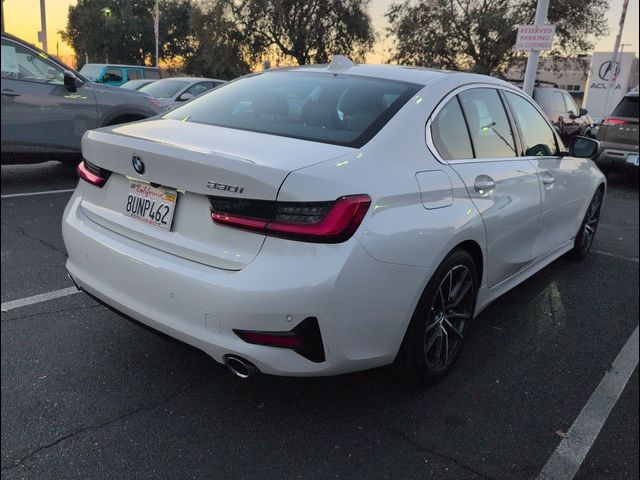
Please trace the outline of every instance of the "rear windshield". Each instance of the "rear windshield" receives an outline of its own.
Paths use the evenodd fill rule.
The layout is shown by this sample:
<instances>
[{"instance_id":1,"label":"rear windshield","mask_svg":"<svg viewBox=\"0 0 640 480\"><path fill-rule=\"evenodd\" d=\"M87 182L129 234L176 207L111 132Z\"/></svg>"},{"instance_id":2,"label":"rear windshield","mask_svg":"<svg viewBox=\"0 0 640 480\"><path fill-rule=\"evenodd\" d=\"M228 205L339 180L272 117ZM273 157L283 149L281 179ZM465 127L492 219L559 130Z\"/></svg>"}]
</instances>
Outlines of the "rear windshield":
<instances>
[{"instance_id":1,"label":"rear windshield","mask_svg":"<svg viewBox=\"0 0 640 480\"><path fill-rule=\"evenodd\" d=\"M625 96L622 100L618 105L613 112L612 116L617 117L626 117L638 119L639 115L640 116L638 96Z\"/></svg>"},{"instance_id":2,"label":"rear windshield","mask_svg":"<svg viewBox=\"0 0 640 480\"><path fill-rule=\"evenodd\" d=\"M282 71L266 73L244 78L212 91L166 114L164 118L168 118L314 141L356 147L362 146L377 133L421 86L408 83L346 75Z\"/></svg>"},{"instance_id":3,"label":"rear windshield","mask_svg":"<svg viewBox=\"0 0 640 480\"><path fill-rule=\"evenodd\" d=\"M190 83L186 81L165 79L146 85L139 89L141 91L156 98L165 99L174 97L178 92Z\"/></svg>"},{"instance_id":4,"label":"rear windshield","mask_svg":"<svg viewBox=\"0 0 640 480\"><path fill-rule=\"evenodd\" d=\"M87 64L82 67L80 71L81 74L86 77L93 82L97 81L105 66L100 66Z\"/></svg>"}]
</instances>

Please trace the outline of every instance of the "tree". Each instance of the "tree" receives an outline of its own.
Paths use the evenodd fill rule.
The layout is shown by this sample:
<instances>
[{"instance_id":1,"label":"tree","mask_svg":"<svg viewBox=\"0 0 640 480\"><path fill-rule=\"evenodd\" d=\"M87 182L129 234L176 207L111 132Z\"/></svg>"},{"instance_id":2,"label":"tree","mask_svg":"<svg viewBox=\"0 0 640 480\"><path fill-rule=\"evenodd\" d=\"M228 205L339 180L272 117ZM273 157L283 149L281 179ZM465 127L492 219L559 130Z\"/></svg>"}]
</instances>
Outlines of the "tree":
<instances>
[{"instance_id":1,"label":"tree","mask_svg":"<svg viewBox=\"0 0 640 480\"><path fill-rule=\"evenodd\" d=\"M191 24L194 34L193 50L185 58L184 68L189 74L225 79L231 79L249 72L251 63L255 57L231 17L231 11L227 2L219 0L212 0L192 10L191 17Z\"/></svg>"},{"instance_id":2,"label":"tree","mask_svg":"<svg viewBox=\"0 0 640 480\"><path fill-rule=\"evenodd\" d=\"M375 36L367 9L369 0L227 0L237 27L242 34L247 45L251 45L254 50L266 56L275 52L278 56L295 60L299 65L327 62L333 54L340 54L352 57L355 60L362 60L367 51L371 50Z\"/></svg>"},{"instance_id":3,"label":"tree","mask_svg":"<svg viewBox=\"0 0 640 480\"><path fill-rule=\"evenodd\" d=\"M392 4L385 14L389 22L388 35L394 39L390 60L398 63L459 70L467 70L485 74L496 74L505 71L511 62L522 55L514 49L518 25L532 24L535 17L536 0L414 0L404 3ZM582 53L593 47L594 40L608 31L605 16L609 0L564 0L551 2L548 14L548 23L556 25L554 49L547 54L568 56Z\"/></svg>"},{"instance_id":4,"label":"tree","mask_svg":"<svg viewBox=\"0 0 640 480\"><path fill-rule=\"evenodd\" d=\"M153 23L154 0L78 0L77 4L70 6L66 29L60 32L62 38L72 46L76 53L79 67L85 62L85 53L92 62L103 61L108 56L110 62L115 63L136 64L155 63L155 41ZM163 61L188 54L192 47L192 36L189 22L192 5L189 0L163 0L160 5L160 57Z\"/></svg>"}]
</instances>

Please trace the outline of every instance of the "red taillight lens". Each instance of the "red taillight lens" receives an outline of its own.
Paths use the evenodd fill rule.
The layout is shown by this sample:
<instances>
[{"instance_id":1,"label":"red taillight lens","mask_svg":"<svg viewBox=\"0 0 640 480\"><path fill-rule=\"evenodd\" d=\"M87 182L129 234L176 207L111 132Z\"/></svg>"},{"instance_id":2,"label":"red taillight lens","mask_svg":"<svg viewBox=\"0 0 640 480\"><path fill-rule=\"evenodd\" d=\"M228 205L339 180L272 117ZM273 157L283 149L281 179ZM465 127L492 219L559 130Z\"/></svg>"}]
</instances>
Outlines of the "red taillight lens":
<instances>
[{"instance_id":1,"label":"red taillight lens","mask_svg":"<svg viewBox=\"0 0 640 480\"><path fill-rule=\"evenodd\" d=\"M603 125L622 125L631 123L629 121L617 118L605 118L602 122Z\"/></svg>"},{"instance_id":2,"label":"red taillight lens","mask_svg":"<svg viewBox=\"0 0 640 480\"><path fill-rule=\"evenodd\" d=\"M86 160L82 160L77 167L77 172L80 178L97 187L102 188L108 179L111 172L107 170L102 169L92 164Z\"/></svg>"},{"instance_id":3,"label":"red taillight lens","mask_svg":"<svg viewBox=\"0 0 640 480\"><path fill-rule=\"evenodd\" d=\"M294 334L287 333L279 334L274 334L246 331L238 331L236 332L245 342L268 346L273 346L289 348L298 348L302 347L302 342L300 338Z\"/></svg>"},{"instance_id":4,"label":"red taillight lens","mask_svg":"<svg viewBox=\"0 0 640 480\"><path fill-rule=\"evenodd\" d=\"M333 202L271 202L247 200L211 198L212 219L216 222L239 228L262 232L268 235L309 242L336 243L345 241L355 233L369 208L371 200L367 194L342 196Z\"/></svg>"}]
</instances>

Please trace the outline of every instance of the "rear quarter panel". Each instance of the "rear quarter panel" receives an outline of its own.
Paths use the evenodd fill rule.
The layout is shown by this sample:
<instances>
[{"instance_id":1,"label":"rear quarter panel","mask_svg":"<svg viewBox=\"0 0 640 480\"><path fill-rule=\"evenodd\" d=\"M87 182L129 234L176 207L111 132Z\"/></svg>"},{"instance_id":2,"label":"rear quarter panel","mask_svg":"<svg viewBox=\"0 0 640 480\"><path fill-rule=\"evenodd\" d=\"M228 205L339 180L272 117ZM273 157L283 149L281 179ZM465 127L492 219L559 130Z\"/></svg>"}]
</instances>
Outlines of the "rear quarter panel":
<instances>
[{"instance_id":1,"label":"rear quarter panel","mask_svg":"<svg viewBox=\"0 0 640 480\"><path fill-rule=\"evenodd\" d=\"M283 183L277 199L284 201L327 201L343 195L366 193L372 198L372 204L356 236L370 256L381 262L432 269L437 267L454 247L463 241L474 240L484 251L485 241L484 225L461 180L449 166L439 163L426 148L425 127L429 116L441 97L461 84L448 82L437 82L428 85L406 104L372 140L360 149L339 158L292 172ZM439 208L426 208L416 174L431 171L448 176L451 182L450 205Z\"/></svg>"}]
</instances>

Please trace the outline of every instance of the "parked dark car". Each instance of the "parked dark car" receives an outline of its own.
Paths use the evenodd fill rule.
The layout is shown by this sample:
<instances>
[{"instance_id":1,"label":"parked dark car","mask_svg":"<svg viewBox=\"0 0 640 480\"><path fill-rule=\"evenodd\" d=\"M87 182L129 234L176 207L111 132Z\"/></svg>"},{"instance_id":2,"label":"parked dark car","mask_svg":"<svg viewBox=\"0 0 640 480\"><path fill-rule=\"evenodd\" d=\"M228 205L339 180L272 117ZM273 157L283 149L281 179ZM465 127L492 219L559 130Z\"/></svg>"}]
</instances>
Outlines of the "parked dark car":
<instances>
[{"instance_id":1,"label":"parked dark car","mask_svg":"<svg viewBox=\"0 0 640 480\"><path fill-rule=\"evenodd\" d=\"M595 138L595 122L593 118L589 116L587 110L583 108L578 108L572 96L566 91L559 88L557 84L550 82L536 81L533 94L533 98L547 116L554 127L565 143L569 144L574 136L585 136L591 138ZM508 80L521 87L523 82L515 80Z\"/></svg>"},{"instance_id":2,"label":"parked dark car","mask_svg":"<svg viewBox=\"0 0 640 480\"><path fill-rule=\"evenodd\" d=\"M161 112L160 103L154 98L139 92L95 83L39 49L10 34L2 33L1 103L2 132L1 149L2 163L35 163L48 160L58 160L64 162L77 162L80 158L80 141L86 130L148 118Z\"/></svg>"},{"instance_id":3,"label":"parked dark car","mask_svg":"<svg viewBox=\"0 0 640 480\"><path fill-rule=\"evenodd\" d=\"M631 171L637 175L639 162L639 145L640 141L639 128L639 100L638 89L626 94L609 117L605 118L598 128L597 137L601 144L601 152L595 161L603 173Z\"/></svg>"}]
</instances>

